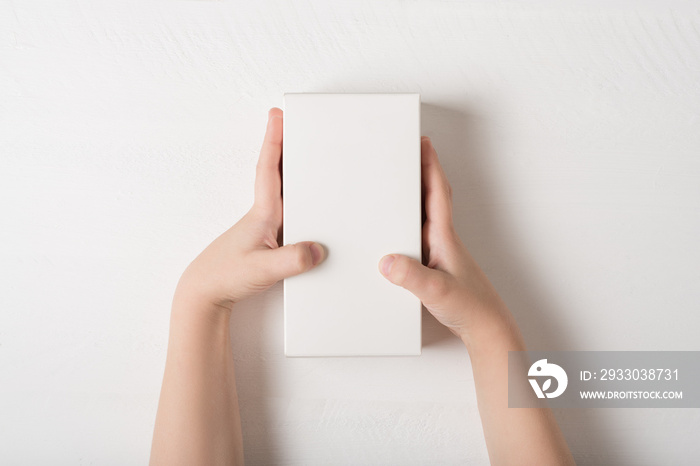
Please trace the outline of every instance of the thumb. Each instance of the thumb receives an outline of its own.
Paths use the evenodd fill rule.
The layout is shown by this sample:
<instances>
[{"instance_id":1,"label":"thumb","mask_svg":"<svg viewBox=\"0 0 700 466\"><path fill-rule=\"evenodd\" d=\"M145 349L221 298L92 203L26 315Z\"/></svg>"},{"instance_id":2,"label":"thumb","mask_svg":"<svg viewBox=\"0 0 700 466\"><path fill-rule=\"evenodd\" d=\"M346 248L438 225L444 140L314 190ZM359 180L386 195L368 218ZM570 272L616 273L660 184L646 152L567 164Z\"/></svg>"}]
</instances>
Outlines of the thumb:
<instances>
[{"instance_id":1,"label":"thumb","mask_svg":"<svg viewBox=\"0 0 700 466\"><path fill-rule=\"evenodd\" d=\"M324 260L325 256L325 249L318 243L310 241L306 241L288 245L264 252L268 256L263 259L266 265L266 277L270 282L274 283L285 278L300 274L311 269Z\"/></svg>"},{"instance_id":2,"label":"thumb","mask_svg":"<svg viewBox=\"0 0 700 466\"><path fill-rule=\"evenodd\" d=\"M421 300L424 304L437 302L448 292L448 276L445 272L427 267L417 260L403 255L396 254L392 254L383 257L379 263L380 272L391 282L408 290Z\"/></svg>"}]
</instances>

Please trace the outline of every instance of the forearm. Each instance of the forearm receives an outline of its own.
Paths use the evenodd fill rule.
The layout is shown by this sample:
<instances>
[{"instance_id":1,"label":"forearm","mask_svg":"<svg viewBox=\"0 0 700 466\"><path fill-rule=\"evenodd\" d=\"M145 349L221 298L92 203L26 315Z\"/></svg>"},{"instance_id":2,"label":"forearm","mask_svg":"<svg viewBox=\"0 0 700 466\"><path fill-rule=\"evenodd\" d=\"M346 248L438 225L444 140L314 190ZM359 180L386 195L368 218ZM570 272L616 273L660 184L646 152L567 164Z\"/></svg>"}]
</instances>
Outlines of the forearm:
<instances>
[{"instance_id":1,"label":"forearm","mask_svg":"<svg viewBox=\"0 0 700 466\"><path fill-rule=\"evenodd\" d=\"M309 241L279 246L283 215L281 167L283 128L282 110L273 107L268 114L268 123L256 170L254 205L240 220L217 238L193 260L181 277L174 297L167 360L154 434L150 465L178 465L243 464L242 434L234 374L234 365L230 345L229 320L234 304L265 290L280 280L308 271L325 259L325 250L322 245Z\"/></svg>"},{"instance_id":2,"label":"forearm","mask_svg":"<svg viewBox=\"0 0 700 466\"><path fill-rule=\"evenodd\" d=\"M229 330L230 311L207 307L193 299L188 299L176 293L173 305L167 360L156 420L150 465L232 464L243 465L242 437Z\"/></svg>"},{"instance_id":3,"label":"forearm","mask_svg":"<svg viewBox=\"0 0 700 466\"><path fill-rule=\"evenodd\" d=\"M493 465L527 464L550 465L568 465L574 462L564 438L549 408L508 408L508 351L526 351L525 345L513 318L506 310L502 315L487 324L476 333L462 338L469 352L473 370L478 405L490 460Z\"/></svg>"}]
</instances>

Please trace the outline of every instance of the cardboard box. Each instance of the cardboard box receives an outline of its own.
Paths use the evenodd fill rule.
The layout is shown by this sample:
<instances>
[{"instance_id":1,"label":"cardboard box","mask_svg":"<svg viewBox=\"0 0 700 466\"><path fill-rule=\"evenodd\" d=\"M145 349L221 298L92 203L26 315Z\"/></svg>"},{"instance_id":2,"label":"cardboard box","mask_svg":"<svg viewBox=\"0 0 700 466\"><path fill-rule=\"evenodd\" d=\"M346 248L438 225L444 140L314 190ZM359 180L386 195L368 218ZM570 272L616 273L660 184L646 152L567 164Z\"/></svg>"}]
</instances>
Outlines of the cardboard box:
<instances>
[{"instance_id":1,"label":"cardboard box","mask_svg":"<svg viewBox=\"0 0 700 466\"><path fill-rule=\"evenodd\" d=\"M408 291L389 282L379 272L378 263L385 254L400 253L421 260L421 211L420 94L285 94L283 160L284 244L315 240L326 248L327 258L312 271L284 280L285 355L290 356L354 356L421 355L421 302Z\"/></svg>"}]
</instances>

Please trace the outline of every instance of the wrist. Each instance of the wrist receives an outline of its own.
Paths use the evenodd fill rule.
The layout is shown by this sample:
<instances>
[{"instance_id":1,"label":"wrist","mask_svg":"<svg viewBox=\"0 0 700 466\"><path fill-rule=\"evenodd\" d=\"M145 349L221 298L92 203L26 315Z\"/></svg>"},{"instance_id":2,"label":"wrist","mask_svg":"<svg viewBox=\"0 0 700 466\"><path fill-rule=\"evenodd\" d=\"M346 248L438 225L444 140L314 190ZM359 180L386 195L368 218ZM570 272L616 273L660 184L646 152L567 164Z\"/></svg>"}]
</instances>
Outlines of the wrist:
<instances>
[{"instance_id":1,"label":"wrist","mask_svg":"<svg viewBox=\"0 0 700 466\"><path fill-rule=\"evenodd\" d=\"M178 295L173 301L170 323L168 350L168 359L174 358L180 361L200 361L204 359L211 360L230 353L230 310L222 310L199 300L192 300L182 295Z\"/></svg>"},{"instance_id":2,"label":"wrist","mask_svg":"<svg viewBox=\"0 0 700 466\"><path fill-rule=\"evenodd\" d=\"M216 326L221 325L228 325L233 307L233 303L218 303L212 300L204 293L199 292L196 288L188 286L181 281L178 285L175 292L172 303L171 317L174 323L179 322L186 322L190 324L198 322Z\"/></svg>"},{"instance_id":3,"label":"wrist","mask_svg":"<svg viewBox=\"0 0 700 466\"><path fill-rule=\"evenodd\" d=\"M485 357L495 352L512 351L525 351L526 349L522 336L513 316L507 310L504 312L495 312L487 319L472 328L468 330L461 331L458 335L467 349L471 359Z\"/></svg>"}]
</instances>

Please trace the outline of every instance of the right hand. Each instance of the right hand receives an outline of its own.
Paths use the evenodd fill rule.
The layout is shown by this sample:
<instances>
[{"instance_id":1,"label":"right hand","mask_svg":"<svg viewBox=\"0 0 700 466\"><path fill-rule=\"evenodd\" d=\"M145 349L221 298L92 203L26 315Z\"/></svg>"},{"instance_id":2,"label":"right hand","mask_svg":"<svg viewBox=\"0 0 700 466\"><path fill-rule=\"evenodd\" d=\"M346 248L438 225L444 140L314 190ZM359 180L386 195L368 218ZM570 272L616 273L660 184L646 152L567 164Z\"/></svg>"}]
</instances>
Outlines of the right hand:
<instances>
[{"instance_id":1,"label":"right hand","mask_svg":"<svg viewBox=\"0 0 700 466\"><path fill-rule=\"evenodd\" d=\"M425 218L422 234L424 264L414 259L400 254L390 254L382 258L379 263L380 272L391 282L408 290L420 299L429 312L442 324L469 345L476 335L515 326L512 316L490 282L461 241L454 227L452 216L452 190L430 139L424 136L421 140L422 178L424 197Z\"/></svg>"}]
</instances>

